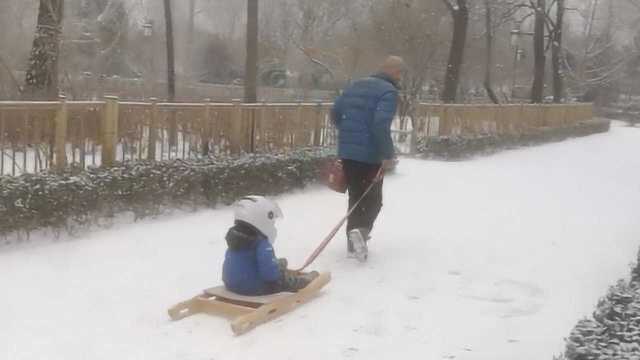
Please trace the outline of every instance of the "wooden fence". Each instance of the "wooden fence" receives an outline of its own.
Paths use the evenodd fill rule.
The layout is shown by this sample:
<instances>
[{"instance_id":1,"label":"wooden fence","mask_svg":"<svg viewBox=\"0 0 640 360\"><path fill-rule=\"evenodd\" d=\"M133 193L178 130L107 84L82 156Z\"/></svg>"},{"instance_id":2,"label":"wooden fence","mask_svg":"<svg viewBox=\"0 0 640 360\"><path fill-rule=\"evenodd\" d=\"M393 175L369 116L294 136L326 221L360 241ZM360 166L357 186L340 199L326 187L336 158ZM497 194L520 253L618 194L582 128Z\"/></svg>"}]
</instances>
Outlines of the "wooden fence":
<instances>
[{"instance_id":1,"label":"wooden fence","mask_svg":"<svg viewBox=\"0 0 640 360\"><path fill-rule=\"evenodd\" d=\"M185 159L203 156L249 152L263 153L315 146L333 146L336 142L336 133L330 122L330 103L268 103L254 104L201 102L196 103L128 102L107 96L103 101L67 101L63 98L56 102L0 102L0 175L14 175L37 172L49 168L81 167L111 165L117 161ZM394 123L394 140L400 149L409 149L417 137L470 136L521 134L545 127L559 127L568 126L593 117L591 104L545 105L443 105L421 104L418 108L413 122L397 119Z\"/></svg>"},{"instance_id":2,"label":"wooden fence","mask_svg":"<svg viewBox=\"0 0 640 360\"><path fill-rule=\"evenodd\" d=\"M590 120L594 117L592 104L586 103L578 104L518 104L496 105L487 104L473 105L440 105L422 104L416 111L416 126L419 134L423 134L428 137L475 137L491 135L497 136L526 134L542 128L557 128L570 126L583 121Z\"/></svg>"}]
</instances>

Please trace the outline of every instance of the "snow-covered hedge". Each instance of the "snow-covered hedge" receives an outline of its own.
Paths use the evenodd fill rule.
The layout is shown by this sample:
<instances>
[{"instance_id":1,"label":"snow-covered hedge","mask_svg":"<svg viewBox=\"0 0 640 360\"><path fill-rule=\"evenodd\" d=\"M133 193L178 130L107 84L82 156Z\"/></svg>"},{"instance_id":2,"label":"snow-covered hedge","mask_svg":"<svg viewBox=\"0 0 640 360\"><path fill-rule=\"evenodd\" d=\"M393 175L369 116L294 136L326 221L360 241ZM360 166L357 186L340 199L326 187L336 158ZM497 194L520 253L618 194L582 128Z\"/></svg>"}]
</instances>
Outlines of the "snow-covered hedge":
<instances>
[{"instance_id":1,"label":"snow-covered hedge","mask_svg":"<svg viewBox=\"0 0 640 360\"><path fill-rule=\"evenodd\" d=\"M604 298L600 300L592 318L581 320L573 330L567 340L565 356L567 360L579 360L604 359L613 360L640 359L640 252L638 258L638 263L633 270L630 281L622 280L612 287Z\"/></svg>"},{"instance_id":2,"label":"snow-covered hedge","mask_svg":"<svg viewBox=\"0 0 640 360\"><path fill-rule=\"evenodd\" d=\"M562 141L569 138L589 135L608 131L610 127L610 120L596 119L561 128L544 128L533 130L529 133L518 135L513 135L466 137L444 137L429 139L419 139L417 147L419 153L426 158L453 160L460 160L479 155L491 154L502 150L535 145L545 143Z\"/></svg>"},{"instance_id":3,"label":"snow-covered hedge","mask_svg":"<svg viewBox=\"0 0 640 360\"><path fill-rule=\"evenodd\" d=\"M45 228L70 231L79 227L96 223L100 219L112 217L119 213L130 212L138 219L158 215L169 209L194 209L232 203L237 198L250 193L273 195L302 187L319 179L322 164L333 155L328 151L302 150L291 153L275 155L248 155L237 158L216 158L196 160L177 160L158 162L139 162L123 163L110 168L96 168L85 171L69 169L62 173L48 172L37 174L27 174L17 177L0 177L0 237L5 237L13 233L29 234L32 230Z\"/></svg>"}]
</instances>

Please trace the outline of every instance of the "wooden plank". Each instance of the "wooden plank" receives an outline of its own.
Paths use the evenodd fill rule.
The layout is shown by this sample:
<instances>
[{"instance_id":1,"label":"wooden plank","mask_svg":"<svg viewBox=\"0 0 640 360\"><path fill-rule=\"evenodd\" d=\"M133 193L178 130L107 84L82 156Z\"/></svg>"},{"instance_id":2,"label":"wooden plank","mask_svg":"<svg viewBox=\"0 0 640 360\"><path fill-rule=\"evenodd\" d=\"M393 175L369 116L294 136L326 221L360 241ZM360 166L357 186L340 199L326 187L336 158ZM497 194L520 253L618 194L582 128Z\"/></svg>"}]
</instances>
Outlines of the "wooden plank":
<instances>
[{"instance_id":1,"label":"wooden plank","mask_svg":"<svg viewBox=\"0 0 640 360\"><path fill-rule=\"evenodd\" d=\"M158 138L158 129L157 125L158 121L158 113L157 98L151 98L152 105L151 106L148 141L147 148L147 160L156 161L156 150Z\"/></svg>"},{"instance_id":2,"label":"wooden plank","mask_svg":"<svg viewBox=\"0 0 640 360\"><path fill-rule=\"evenodd\" d=\"M106 102L102 124L101 129L102 127L102 166L111 166L115 162L117 154L116 154L118 130L118 126L119 106L117 97L105 97Z\"/></svg>"},{"instance_id":3,"label":"wooden plank","mask_svg":"<svg viewBox=\"0 0 640 360\"><path fill-rule=\"evenodd\" d=\"M68 121L68 117L66 103L66 99L63 97L61 97L58 111L56 115L55 126L55 165L58 170L62 169L67 166L66 145L67 125Z\"/></svg>"},{"instance_id":4,"label":"wooden plank","mask_svg":"<svg viewBox=\"0 0 640 360\"><path fill-rule=\"evenodd\" d=\"M270 295L260 296L246 296L234 293L228 290L223 286L216 287L210 288L204 291L206 294L217 297L230 300L259 304L265 304L293 295L293 293L288 292L284 292Z\"/></svg>"},{"instance_id":5,"label":"wooden plank","mask_svg":"<svg viewBox=\"0 0 640 360\"><path fill-rule=\"evenodd\" d=\"M331 279L331 273L323 273L305 288L296 293L283 293L266 296L255 297L238 295L230 292L223 287L218 287L207 289L201 294L189 300L176 304L167 311L172 321L177 321L193 315L203 313L211 315L225 317L231 319L231 327L234 334L241 335L264 323L276 318L294 309L298 306L311 300Z\"/></svg>"},{"instance_id":6,"label":"wooden plank","mask_svg":"<svg viewBox=\"0 0 640 360\"><path fill-rule=\"evenodd\" d=\"M78 141L80 150L80 165L82 169L86 169L86 135L85 122L87 117L86 112L82 115L86 115L85 116L81 116L79 120L80 126L80 137Z\"/></svg>"},{"instance_id":7,"label":"wooden plank","mask_svg":"<svg viewBox=\"0 0 640 360\"><path fill-rule=\"evenodd\" d=\"M242 118L243 113L241 105L239 101L235 101L233 111L231 119L232 122L231 127L232 128L231 133L230 139L231 145L231 150L232 154L238 154L242 152L243 135L242 132L243 116Z\"/></svg>"},{"instance_id":8,"label":"wooden plank","mask_svg":"<svg viewBox=\"0 0 640 360\"><path fill-rule=\"evenodd\" d=\"M29 110L28 110L24 112L23 123L22 144L23 154L23 173L27 173L28 172L27 165L28 151L29 137L29 129L28 125L29 121Z\"/></svg>"},{"instance_id":9,"label":"wooden plank","mask_svg":"<svg viewBox=\"0 0 640 360\"><path fill-rule=\"evenodd\" d=\"M202 122L200 128L202 132L201 132L200 136L201 148L200 150L203 156L209 156L210 150L210 146L212 135L211 113L211 99L205 99L205 103L206 105L204 110Z\"/></svg>"},{"instance_id":10,"label":"wooden plank","mask_svg":"<svg viewBox=\"0 0 640 360\"><path fill-rule=\"evenodd\" d=\"M227 302L216 299L210 300L205 300L201 298L197 301L201 312L210 315L217 316L221 316L230 319L234 319L248 314L256 310L253 308Z\"/></svg>"},{"instance_id":11,"label":"wooden plank","mask_svg":"<svg viewBox=\"0 0 640 360\"><path fill-rule=\"evenodd\" d=\"M298 306L310 300L330 281L331 277L330 273L323 273L305 288L292 295L262 306L254 311L249 313L234 320L231 324L232 331L237 335L244 334L259 325L274 319L294 309Z\"/></svg>"},{"instance_id":12,"label":"wooden plank","mask_svg":"<svg viewBox=\"0 0 640 360\"><path fill-rule=\"evenodd\" d=\"M314 107L315 108L313 124L313 146L318 147L320 146L321 138L321 123L322 109L322 105L319 101Z\"/></svg>"},{"instance_id":13,"label":"wooden plank","mask_svg":"<svg viewBox=\"0 0 640 360\"><path fill-rule=\"evenodd\" d=\"M199 295L187 301L179 303L168 310L168 314L173 321L177 321L196 314L205 313L210 315L234 318L244 315L254 311L254 308L247 307L220 301L215 298L208 295Z\"/></svg>"}]
</instances>

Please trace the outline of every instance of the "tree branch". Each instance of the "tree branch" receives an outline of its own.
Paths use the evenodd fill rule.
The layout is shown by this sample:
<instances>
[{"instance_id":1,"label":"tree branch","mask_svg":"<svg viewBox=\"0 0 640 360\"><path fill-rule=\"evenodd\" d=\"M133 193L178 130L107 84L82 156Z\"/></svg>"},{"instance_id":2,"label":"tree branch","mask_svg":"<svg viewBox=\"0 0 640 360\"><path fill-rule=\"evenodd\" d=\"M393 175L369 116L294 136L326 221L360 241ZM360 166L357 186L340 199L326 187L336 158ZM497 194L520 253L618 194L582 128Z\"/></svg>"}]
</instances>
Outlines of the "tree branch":
<instances>
[{"instance_id":1,"label":"tree branch","mask_svg":"<svg viewBox=\"0 0 640 360\"><path fill-rule=\"evenodd\" d=\"M0 55L0 64L6 71L19 93L20 94L22 94L24 90L18 81L15 77L13 73L2 57Z\"/></svg>"},{"instance_id":2,"label":"tree branch","mask_svg":"<svg viewBox=\"0 0 640 360\"><path fill-rule=\"evenodd\" d=\"M334 80L335 78L334 72L329 68L329 66L323 63L317 59L312 56L306 49L299 45L296 45L299 50L313 63L320 66L326 70L331 76Z\"/></svg>"},{"instance_id":3,"label":"tree branch","mask_svg":"<svg viewBox=\"0 0 640 360\"><path fill-rule=\"evenodd\" d=\"M442 1L448 9L452 14L455 14L456 10L454 6L448 1L450 0L442 0Z\"/></svg>"}]
</instances>

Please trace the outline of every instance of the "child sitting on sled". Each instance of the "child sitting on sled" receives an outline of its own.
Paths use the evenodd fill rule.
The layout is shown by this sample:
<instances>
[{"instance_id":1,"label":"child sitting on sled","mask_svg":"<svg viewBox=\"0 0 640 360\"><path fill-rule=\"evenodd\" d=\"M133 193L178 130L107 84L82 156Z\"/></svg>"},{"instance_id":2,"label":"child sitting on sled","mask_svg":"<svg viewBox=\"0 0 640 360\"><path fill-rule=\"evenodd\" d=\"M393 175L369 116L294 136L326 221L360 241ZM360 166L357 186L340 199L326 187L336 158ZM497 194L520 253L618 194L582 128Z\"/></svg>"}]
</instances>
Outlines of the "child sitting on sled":
<instances>
[{"instance_id":1,"label":"child sitting on sled","mask_svg":"<svg viewBox=\"0 0 640 360\"><path fill-rule=\"evenodd\" d=\"M275 221L283 216L282 211L276 203L261 196L247 196L235 203L234 216L235 224L229 230L226 236L227 248L223 268L223 281L227 289L240 295L253 296L266 295L281 292L296 292L305 287L320 274L316 272L306 273L297 273L287 269L287 259L276 259L273 247L277 234Z\"/></svg>"}]
</instances>

